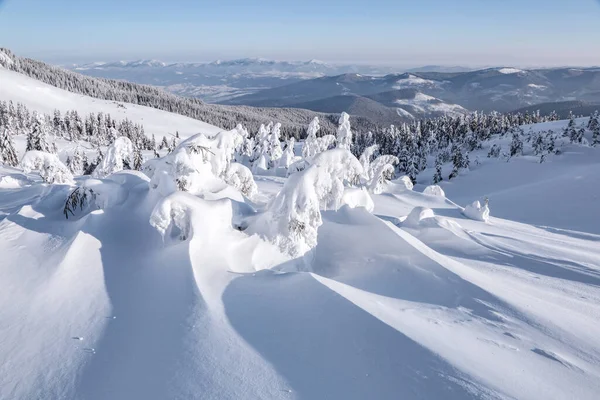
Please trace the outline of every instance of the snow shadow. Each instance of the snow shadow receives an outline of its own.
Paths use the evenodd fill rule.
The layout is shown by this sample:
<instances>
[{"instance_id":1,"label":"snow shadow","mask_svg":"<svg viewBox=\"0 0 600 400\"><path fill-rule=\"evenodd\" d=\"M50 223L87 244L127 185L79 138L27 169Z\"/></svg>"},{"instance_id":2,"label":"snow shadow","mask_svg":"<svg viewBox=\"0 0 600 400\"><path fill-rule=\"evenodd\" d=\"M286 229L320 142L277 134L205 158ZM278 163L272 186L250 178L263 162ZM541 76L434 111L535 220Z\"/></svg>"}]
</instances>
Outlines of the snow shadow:
<instances>
[{"instance_id":1,"label":"snow shadow","mask_svg":"<svg viewBox=\"0 0 600 400\"><path fill-rule=\"evenodd\" d=\"M311 399L423 399L468 399L481 397L474 385L449 364L433 353L323 285L309 273L288 273L284 274L266 274L239 277L230 283L222 297L228 319L239 334L245 340L286 379L290 386L281 388L282 392L289 392L294 398Z\"/></svg>"},{"instance_id":2,"label":"snow shadow","mask_svg":"<svg viewBox=\"0 0 600 400\"><path fill-rule=\"evenodd\" d=\"M101 245L100 250L106 291L112 307L111 315L94 317L107 319L105 329L95 348L95 354L90 357L79 378L77 398L89 400L114 398L131 399L169 398L169 385L174 378L179 364L186 354L183 338L188 331L195 310L204 304L194 282L188 242L164 249L159 233L148 224L149 210L153 205L148 202L147 185L142 179L132 176L128 185L131 189L127 200L123 205L105 210L102 214L89 216L81 230L97 238Z\"/></svg>"},{"instance_id":3,"label":"snow shadow","mask_svg":"<svg viewBox=\"0 0 600 400\"><path fill-rule=\"evenodd\" d=\"M452 272L434 260L419 251L376 217L361 209L342 209L337 212L324 212L324 225L320 229L313 267L315 273L364 291L392 298L450 308L463 307L470 310L474 315L493 321L500 321L495 311L507 306L493 295ZM490 308L489 304L497 305L497 308Z\"/></svg>"}]
</instances>

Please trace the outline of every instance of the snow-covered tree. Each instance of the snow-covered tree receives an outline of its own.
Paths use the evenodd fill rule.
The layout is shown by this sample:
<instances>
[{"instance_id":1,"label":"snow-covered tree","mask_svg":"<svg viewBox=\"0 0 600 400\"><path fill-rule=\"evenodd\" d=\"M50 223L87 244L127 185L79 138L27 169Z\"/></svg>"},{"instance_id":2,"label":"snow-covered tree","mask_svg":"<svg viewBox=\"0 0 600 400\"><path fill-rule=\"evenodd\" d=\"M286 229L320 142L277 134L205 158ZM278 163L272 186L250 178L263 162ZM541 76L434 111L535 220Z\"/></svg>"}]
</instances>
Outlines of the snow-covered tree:
<instances>
[{"instance_id":1,"label":"snow-covered tree","mask_svg":"<svg viewBox=\"0 0 600 400\"><path fill-rule=\"evenodd\" d=\"M294 151L295 141L294 137L290 137L286 143L283 153L278 163L278 167L288 169L290 165L296 161L296 157Z\"/></svg>"},{"instance_id":2,"label":"snow-covered tree","mask_svg":"<svg viewBox=\"0 0 600 400\"><path fill-rule=\"evenodd\" d=\"M369 170L368 174L369 178L368 187L371 192L375 194L381 194L387 182L394 178L395 170L395 165L397 165L399 161L397 157L390 155L381 155L374 160L369 166Z\"/></svg>"},{"instance_id":3,"label":"snow-covered tree","mask_svg":"<svg viewBox=\"0 0 600 400\"><path fill-rule=\"evenodd\" d=\"M26 173L29 173L33 171L38 171L43 181L49 183L65 184L72 183L73 180L73 176L69 170L58 158L55 154L33 150L25 153L21 162L21 166Z\"/></svg>"},{"instance_id":4,"label":"snow-covered tree","mask_svg":"<svg viewBox=\"0 0 600 400\"><path fill-rule=\"evenodd\" d=\"M460 170L466 167L466 161L463 152L462 148L458 145L454 144L452 151L452 157L453 169L450 175L449 174L449 179L453 179L453 178L458 176Z\"/></svg>"},{"instance_id":5,"label":"snow-covered tree","mask_svg":"<svg viewBox=\"0 0 600 400\"><path fill-rule=\"evenodd\" d=\"M440 182L443 181L442 170L443 163L442 160L439 155L438 155L435 160L435 173L433 177L433 184L436 185Z\"/></svg>"},{"instance_id":6,"label":"snow-covered tree","mask_svg":"<svg viewBox=\"0 0 600 400\"><path fill-rule=\"evenodd\" d=\"M69 169L73 175L83 175L84 171L84 159L85 153L81 149L78 144L73 154L68 159L66 164Z\"/></svg>"},{"instance_id":7,"label":"snow-covered tree","mask_svg":"<svg viewBox=\"0 0 600 400\"><path fill-rule=\"evenodd\" d=\"M109 146L106 156L102 158L101 162L96 167L92 175L97 178L103 178L116 172L126 169L131 169L133 165L134 149L131 140L123 136L116 139L114 143Z\"/></svg>"},{"instance_id":8,"label":"snow-covered tree","mask_svg":"<svg viewBox=\"0 0 600 400\"><path fill-rule=\"evenodd\" d=\"M258 190L251 171L243 165L238 163L231 163L228 167L223 177L224 181L237 189L248 198L252 198L256 194Z\"/></svg>"},{"instance_id":9,"label":"snow-covered tree","mask_svg":"<svg viewBox=\"0 0 600 400\"><path fill-rule=\"evenodd\" d=\"M346 112L342 112L339 121L339 126L337 132L337 147L348 150L352 150L353 139L353 135L350 124L349 116Z\"/></svg>"},{"instance_id":10,"label":"snow-covered tree","mask_svg":"<svg viewBox=\"0 0 600 400\"><path fill-rule=\"evenodd\" d=\"M135 147L133 153L133 155L132 166L134 170L141 170L142 166L144 163L144 157L141 150L137 147Z\"/></svg>"},{"instance_id":11,"label":"snow-covered tree","mask_svg":"<svg viewBox=\"0 0 600 400\"><path fill-rule=\"evenodd\" d=\"M2 163L11 166L18 166L18 159L14 144L8 128L0 129L0 163Z\"/></svg>"},{"instance_id":12,"label":"snow-covered tree","mask_svg":"<svg viewBox=\"0 0 600 400\"><path fill-rule=\"evenodd\" d=\"M576 136L577 134L577 130L576 126L575 117L571 110L569 113L569 121L567 125L564 129L563 132L563 136L566 137L572 138Z\"/></svg>"},{"instance_id":13,"label":"snow-covered tree","mask_svg":"<svg viewBox=\"0 0 600 400\"><path fill-rule=\"evenodd\" d=\"M595 125L592 131L592 146L595 146L593 147L600 145L600 123Z\"/></svg>"},{"instance_id":14,"label":"snow-covered tree","mask_svg":"<svg viewBox=\"0 0 600 400\"><path fill-rule=\"evenodd\" d=\"M282 151L280 137L281 123L276 123L272 128L268 140L269 167L269 168L273 168L277 166L278 161L281 157L283 153Z\"/></svg>"},{"instance_id":15,"label":"snow-covered tree","mask_svg":"<svg viewBox=\"0 0 600 400\"><path fill-rule=\"evenodd\" d=\"M522 155L523 153L523 142L520 134L517 130L513 132L512 139L510 147L510 156L513 157L517 155Z\"/></svg>"},{"instance_id":16,"label":"snow-covered tree","mask_svg":"<svg viewBox=\"0 0 600 400\"><path fill-rule=\"evenodd\" d=\"M362 154L360 155L359 160L365 171L369 171L371 163L371 161L375 153L379 150L379 144L375 144L370 146L366 147Z\"/></svg>"},{"instance_id":17,"label":"snow-covered tree","mask_svg":"<svg viewBox=\"0 0 600 400\"><path fill-rule=\"evenodd\" d=\"M500 156L501 150L501 146L497 144L494 144L490 149L487 156L489 158L497 158Z\"/></svg>"},{"instance_id":18,"label":"snow-covered tree","mask_svg":"<svg viewBox=\"0 0 600 400\"><path fill-rule=\"evenodd\" d=\"M37 151L48 152L48 153L52 151L52 149L48 142L48 132L46 122L43 116L40 114L35 113L33 117L33 124L27 135L26 151L36 150Z\"/></svg>"},{"instance_id":19,"label":"snow-covered tree","mask_svg":"<svg viewBox=\"0 0 600 400\"><path fill-rule=\"evenodd\" d=\"M314 118L309 125L307 131L307 136L304 142L302 150L302 157L309 162L318 153L317 134L320 128L319 119L318 117L314 117Z\"/></svg>"},{"instance_id":20,"label":"snow-covered tree","mask_svg":"<svg viewBox=\"0 0 600 400\"><path fill-rule=\"evenodd\" d=\"M315 159L313 164L305 170L292 175L288 179L281 190L271 202L267 210L261 215L248 227L247 232L251 234L255 233L264 237L279 247L281 251L293 258L303 256L317 245L317 231L322 222L320 211L321 207L329 208L340 205L344 191L344 182L355 180L357 176L363 173L361 164L349 151L342 149L336 149L319 154ZM309 265L305 263L305 268L310 269Z\"/></svg>"}]
</instances>

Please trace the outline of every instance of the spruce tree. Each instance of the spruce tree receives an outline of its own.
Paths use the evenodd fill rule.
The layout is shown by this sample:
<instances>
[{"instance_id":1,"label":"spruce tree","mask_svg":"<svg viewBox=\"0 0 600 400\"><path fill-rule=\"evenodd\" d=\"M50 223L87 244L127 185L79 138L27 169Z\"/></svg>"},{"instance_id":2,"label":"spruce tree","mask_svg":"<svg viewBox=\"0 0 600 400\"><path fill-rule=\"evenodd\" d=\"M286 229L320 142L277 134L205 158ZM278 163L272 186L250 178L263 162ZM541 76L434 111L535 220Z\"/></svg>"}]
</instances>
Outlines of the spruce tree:
<instances>
[{"instance_id":1,"label":"spruce tree","mask_svg":"<svg viewBox=\"0 0 600 400\"><path fill-rule=\"evenodd\" d=\"M596 147L594 146L600 145L600 123L598 124L596 124L592 132L592 146Z\"/></svg>"},{"instance_id":2,"label":"spruce tree","mask_svg":"<svg viewBox=\"0 0 600 400\"><path fill-rule=\"evenodd\" d=\"M17 155L12 138L9 132L8 128L3 128L5 129L0 130L0 162L13 167L18 165L18 159Z\"/></svg>"},{"instance_id":3,"label":"spruce tree","mask_svg":"<svg viewBox=\"0 0 600 400\"><path fill-rule=\"evenodd\" d=\"M435 163L435 167L436 171L433 177L433 184L437 184L443 180L442 173L442 161L440 156L438 155L436 158Z\"/></svg>"},{"instance_id":4,"label":"spruce tree","mask_svg":"<svg viewBox=\"0 0 600 400\"><path fill-rule=\"evenodd\" d=\"M518 155L522 155L523 151L523 143L521 139L520 135L518 131L514 131L513 134L510 149L510 156L512 157Z\"/></svg>"},{"instance_id":5,"label":"spruce tree","mask_svg":"<svg viewBox=\"0 0 600 400\"><path fill-rule=\"evenodd\" d=\"M141 151L139 147L135 147L133 155L133 169L140 171L144 162L144 158Z\"/></svg>"},{"instance_id":6,"label":"spruce tree","mask_svg":"<svg viewBox=\"0 0 600 400\"><path fill-rule=\"evenodd\" d=\"M453 179L454 177L458 176L460 169L464 167L465 163L464 156L463 158L462 150L460 146L454 143L452 151L452 155L453 169L449 177L449 179Z\"/></svg>"},{"instance_id":7,"label":"spruce tree","mask_svg":"<svg viewBox=\"0 0 600 400\"><path fill-rule=\"evenodd\" d=\"M36 150L46 152L51 152L51 148L47 140L47 130L45 122L41 115L35 114L33 124L27 136L26 151Z\"/></svg>"}]
</instances>

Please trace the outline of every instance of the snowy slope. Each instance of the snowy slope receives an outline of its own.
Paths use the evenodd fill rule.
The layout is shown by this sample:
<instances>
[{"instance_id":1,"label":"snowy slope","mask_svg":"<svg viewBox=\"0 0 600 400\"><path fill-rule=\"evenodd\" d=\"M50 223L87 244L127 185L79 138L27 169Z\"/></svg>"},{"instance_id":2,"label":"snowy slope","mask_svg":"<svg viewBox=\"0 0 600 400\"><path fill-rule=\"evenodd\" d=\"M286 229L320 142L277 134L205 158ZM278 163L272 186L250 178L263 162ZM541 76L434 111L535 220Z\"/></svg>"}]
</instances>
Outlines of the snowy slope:
<instances>
[{"instance_id":1,"label":"snowy slope","mask_svg":"<svg viewBox=\"0 0 600 400\"><path fill-rule=\"evenodd\" d=\"M4 69L0 67L0 100L10 101L25 104L29 109L48 114L52 114L54 110L58 109L62 112L70 110L77 110L80 115L84 116L92 112L96 113L101 112L108 113L117 121L127 118L136 123L142 124L147 135L155 134L157 137L173 135L177 130L183 138L197 133L216 134L222 129L198 120L148 107L113 101L100 100L66 91L46 84L18 73Z\"/></svg>"},{"instance_id":2,"label":"snowy slope","mask_svg":"<svg viewBox=\"0 0 600 400\"><path fill-rule=\"evenodd\" d=\"M102 182L112 189L105 208L65 220L62 209L69 186L39 184L39 177L0 166L0 398L135 399L597 399L600 392L600 244L598 196L600 149L573 147L541 164L523 157L508 163L493 159L443 185L448 198L420 193L423 184L410 191L398 180L389 184L381 195L373 195L375 212L345 206L337 211L324 211L310 272L290 272L296 260L286 261L275 247L258 236L234 229L232 221L244 217L243 199L220 187L202 198L179 192L174 198L187 206L191 234L186 242L165 238L149 223L153 209L161 199L141 172L120 172ZM255 176L260 192L251 205L260 209L281 190L286 178ZM490 196L492 217L487 223L466 218L461 207L484 195ZM564 121L548 125L559 130ZM584 148L584 156L571 153Z\"/></svg>"}]
</instances>

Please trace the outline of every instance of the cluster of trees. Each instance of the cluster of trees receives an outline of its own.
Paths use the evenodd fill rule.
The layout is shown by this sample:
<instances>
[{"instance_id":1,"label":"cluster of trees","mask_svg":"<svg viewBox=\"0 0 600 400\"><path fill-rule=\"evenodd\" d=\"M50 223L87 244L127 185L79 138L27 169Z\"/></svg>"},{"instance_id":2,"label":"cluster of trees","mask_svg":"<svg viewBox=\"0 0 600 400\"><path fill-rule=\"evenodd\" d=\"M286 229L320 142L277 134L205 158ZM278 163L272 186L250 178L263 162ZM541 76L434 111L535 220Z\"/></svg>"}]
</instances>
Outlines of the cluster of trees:
<instances>
[{"instance_id":1,"label":"cluster of trees","mask_svg":"<svg viewBox=\"0 0 600 400\"><path fill-rule=\"evenodd\" d=\"M296 156L294 151L295 141L293 136L284 141L280 123L261 124L257 130L249 132L238 123L237 131L242 139L235 150L235 161L248 167L255 173L267 173L271 170L283 170L289 173L304 170L318 154L333 148L349 149L361 162L366 170L372 164L382 169L379 174L372 170L371 175L390 176L392 171L408 176L414 184L419 174L434 162L435 170L433 184L443 180L442 166L451 161L453 168L447 179L452 179L472 164L469 153L483 148L483 144L494 136L498 138L510 137L510 142L504 150L499 142L492 145L487 157L508 159L524 154L524 143L529 143L533 154L539 156L542 163L548 155L560 152L560 143L566 141L586 145L585 132L592 132L592 146L600 145L600 123L597 111L586 124L578 126L573 115L561 134L553 131L524 131L520 125L544 122L556 119L555 114L543 118L539 113L506 115L473 113L467 116L449 117L418 121L371 132L353 133L348 113L342 113L334 135L322 132L319 118L315 117L305 130L302 157ZM132 144L132 157L123 165L130 169L141 169L144 162L142 151L150 149L159 158L159 150L174 151L179 140L178 132L170 139L163 137L158 143L153 135L148 138L143 127L128 120L117 121L108 114L94 112L82 118L75 110L62 114L57 109L51 116L29 111L22 103L0 102L0 162L16 167L18 160L12 136L24 133L27 137L26 150L57 154L56 137L75 142L84 141L91 144L96 151L97 157L92 161L88 160L86 153L79 144L65 163L73 175L92 174L104 157L102 148L111 145L120 137L126 137Z\"/></svg>"},{"instance_id":2,"label":"cluster of trees","mask_svg":"<svg viewBox=\"0 0 600 400\"><path fill-rule=\"evenodd\" d=\"M484 114L475 112L466 116L451 117L447 116L435 119L417 121L399 126L392 126L374 133L369 131L357 134L352 149L353 153L358 156L375 144L379 147L377 154L388 154L398 157L397 170L406 175L414 182L420 172L427 168L429 158L435 156L436 173L434 177L434 184L442 180L442 164L452 161L453 169L448 179L451 179L458 175L459 171L470 166L469 152L482 148L484 142L490 140L493 135L503 136L511 134L521 140L520 131L516 133L521 125L545 122L559 119L554 113L548 116L542 116L538 113L514 114L502 114L496 113ZM499 157L502 152L500 146L496 145L491 156ZM510 153L517 153L518 149L511 149Z\"/></svg>"},{"instance_id":3,"label":"cluster of trees","mask_svg":"<svg viewBox=\"0 0 600 400\"><path fill-rule=\"evenodd\" d=\"M142 125L134 123L127 119L118 122L109 115L101 112L96 114L92 113L82 118L77 111L73 110L62 114L59 110L55 110L53 115L41 114L30 110L21 103L17 103L0 101L0 161L8 165L17 166L18 162L13 136L21 134L26 135L26 151L38 151L56 154L58 150L56 144L56 139L60 138L74 142L84 141L89 143L96 149L98 156L94 162L88 162L85 152L79 145L74 153L67 161L67 165L75 175L90 174L102 158L102 147L110 145L119 137L127 137L134 145L137 163L131 164L141 168L141 151L146 150L153 150L157 156L157 150L164 148L171 150L176 146L179 137L177 133L169 142L165 136L158 145L154 137L147 137Z\"/></svg>"}]
</instances>

